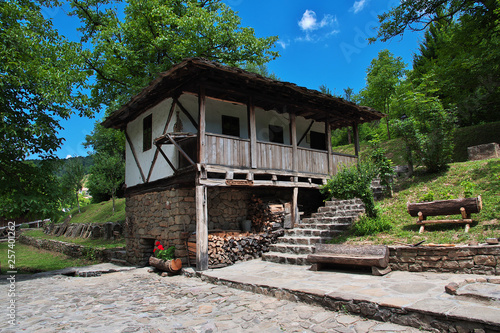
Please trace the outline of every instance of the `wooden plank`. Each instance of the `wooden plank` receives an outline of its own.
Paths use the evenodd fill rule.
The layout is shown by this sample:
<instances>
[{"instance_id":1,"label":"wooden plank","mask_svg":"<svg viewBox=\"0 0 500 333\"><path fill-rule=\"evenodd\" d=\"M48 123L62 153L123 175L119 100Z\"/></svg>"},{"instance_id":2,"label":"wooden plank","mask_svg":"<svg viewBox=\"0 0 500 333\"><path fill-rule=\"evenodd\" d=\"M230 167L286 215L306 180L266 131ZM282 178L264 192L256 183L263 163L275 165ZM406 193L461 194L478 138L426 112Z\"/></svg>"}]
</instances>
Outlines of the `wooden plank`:
<instances>
[{"instance_id":1,"label":"wooden plank","mask_svg":"<svg viewBox=\"0 0 500 333\"><path fill-rule=\"evenodd\" d=\"M299 140L297 144L297 145L301 145L300 144L307 136L307 134L311 129L315 121L313 119L304 133Z\"/></svg>"},{"instance_id":2,"label":"wooden plank","mask_svg":"<svg viewBox=\"0 0 500 333\"><path fill-rule=\"evenodd\" d=\"M157 148L158 150L167 162L174 172L177 172L177 170L166 154L164 153L161 147L162 146L157 146Z\"/></svg>"},{"instance_id":3,"label":"wooden plank","mask_svg":"<svg viewBox=\"0 0 500 333\"><path fill-rule=\"evenodd\" d=\"M196 267L198 271L203 271L208 269L208 225L207 202L207 188L201 185L197 185L195 190L196 196L195 200L196 202Z\"/></svg>"},{"instance_id":4,"label":"wooden plank","mask_svg":"<svg viewBox=\"0 0 500 333\"><path fill-rule=\"evenodd\" d=\"M125 135L127 143L128 143L131 150L136 164L139 170L143 183L146 183L146 179L145 177L139 161L133 144L126 130L125 131Z\"/></svg>"},{"instance_id":5,"label":"wooden plank","mask_svg":"<svg viewBox=\"0 0 500 333\"><path fill-rule=\"evenodd\" d=\"M183 113L190 121L195 128L198 128L198 125L194 118L191 115L184 107L176 97L175 101L179 106L179 107Z\"/></svg>"},{"instance_id":6,"label":"wooden plank","mask_svg":"<svg viewBox=\"0 0 500 333\"><path fill-rule=\"evenodd\" d=\"M191 165L196 165L196 164L188 155L182 148L179 144L177 144L173 138L167 133L166 136L179 151L188 161Z\"/></svg>"},{"instance_id":7,"label":"wooden plank","mask_svg":"<svg viewBox=\"0 0 500 333\"><path fill-rule=\"evenodd\" d=\"M250 140L250 152L249 157L250 163L250 167L254 169L258 167L258 155L257 148L258 150L257 144L256 123L256 119L255 108L253 102L253 98L249 96L247 108L249 132Z\"/></svg>"},{"instance_id":8,"label":"wooden plank","mask_svg":"<svg viewBox=\"0 0 500 333\"><path fill-rule=\"evenodd\" d=\"M198 138L198 163L202 164L206 163L206 107L205 88L201 85L200 92L198 98L199 105Z\"/></svg>"},{"instance_id":9,"label":"wooden plank","mask_svg":"<svg viewBox=\"0 0 500 333\"><path fill-rule=\"evenodd\" d=\"M432 225L441 224L470 224L474 221L471 219L449 219L447 220L429 220L417 221L417 225L423 225L434 224Z\"/></svg>"},{"instance_id":10,"label":"wooden plank","mask_svg":"<svg viewBox=\"0 0 500 333\"><path fill-rule=\"evenodd\" d=\"M326 121L325 124L326 141L327 153L328 153L327 160L327 166L328 174L333 175L334 173L334 169L332 152L331 127L329 121Z\"/></svg>"}]
</instances>

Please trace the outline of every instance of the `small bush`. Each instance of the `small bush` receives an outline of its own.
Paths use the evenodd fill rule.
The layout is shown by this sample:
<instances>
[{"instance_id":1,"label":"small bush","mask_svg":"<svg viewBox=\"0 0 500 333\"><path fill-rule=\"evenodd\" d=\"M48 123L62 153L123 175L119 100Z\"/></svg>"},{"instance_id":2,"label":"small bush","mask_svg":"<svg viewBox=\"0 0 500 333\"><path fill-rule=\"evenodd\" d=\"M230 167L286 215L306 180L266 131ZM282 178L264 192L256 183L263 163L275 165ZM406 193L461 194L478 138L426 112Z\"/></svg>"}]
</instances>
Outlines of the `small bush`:
<instances>
[{"instance_id":1,"label":"small bush","mask_svg":"<svg viewBox=\"0 0 500 333\"><path fill-rule=\"evenodd\" d=\"M359 236L364 236L371 235L390 230L392 228L392 224L389 220L382 216L376 217L371 217L364 215L354 224L353 223L352 231L354 235Z\"/></svg>"},{"instance_id":2,"label":"small bush","mask_svg":"<svg viewBox=\"0 0 500 333\"><path fill-rule=\"evenodd\" d=\"M333 198L340 199L349 199L360 198L365 205L366 212L368 216L373 217L377 215L375 207L373 193L370 187L372 181L375 175L376 171L371 163L367 162L360 162L356 165L353 165L349 167L345 166L341 168L339 172L330 179L325 185L320 188L321 193L327 197L327 201Z\"/></svg>"}]
</instances>

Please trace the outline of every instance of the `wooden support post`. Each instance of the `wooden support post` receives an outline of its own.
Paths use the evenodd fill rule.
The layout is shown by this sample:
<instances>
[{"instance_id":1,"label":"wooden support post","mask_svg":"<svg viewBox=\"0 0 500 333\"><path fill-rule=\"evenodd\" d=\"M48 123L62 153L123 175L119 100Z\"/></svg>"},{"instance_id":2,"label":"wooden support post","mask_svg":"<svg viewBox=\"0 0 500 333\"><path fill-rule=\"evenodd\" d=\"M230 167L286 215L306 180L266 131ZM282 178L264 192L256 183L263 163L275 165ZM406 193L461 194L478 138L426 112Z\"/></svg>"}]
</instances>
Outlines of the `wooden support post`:
<instances>
[{"instance_id":1,"label":"wooden support post","mask_svg":"<svg viewBox=\"0 0 500 333\"><path fill-rule=\"evenodd\" d=\"M334 168L333 157L332 150L331 129L330 123L328 118L325 122L325 129L326 145L328 153L328 171L329 175L333 175L335 173Z\"/></svg>"},{"instance_id":2,"label":"wooden support post","mask_svg":"<svg viewBox=\"0 0 500 333\"><path fill-rule=\"evenodd\" d=\"M247 106L248 120L248 126L250 141L250 164L253 169L257 168L257 142L256 125L256 121L255 108L253 102L253 98L249 97Z\"/></svg>"},{"instance_id":3,"label":"wooden support post","mask_svg":"<svg viewBox=\"0 0 500 333\"><path fill-rule=\"evenodd\" d=\"M142 169L139 161L133 144L126 130L125 131L125 137L127 142L129 146L133 156L136 164L139 170L143 183L146 183L146 178Z\"/></svg>"},{"instance_id":4,"label":"wooden support post","mask_svg":"<svg viewBox=\"0 0 500 333\"><path fill-rule=\"evenodd\" d=\"M201 85L198 100L199 104L198 139L198 163L204 164L206 160L206 107L205 92L205 88Z\"/></svg>"},{"instance_id":5,"label":"wooden support post","mask_svg":"<svg viewBox=\"0 0 500 333\"><path fill-rule=\"evenodd\" d=\"M298 170L298 160L297 162L298 157L297 140L296 119L296 115L292 113L290 115L290 139L292 146L292 170L295 172L299 171Z\"/></svg>"},{"instance_id":6,"label":"wooden support post","mask_svg":"<svg viewBox=\"0 0 500 333\"><path fill-rule=\"evenodd\" d=\"M359 136L358 125L357 123L353 123L353 131L354 141L355 155L358 159L359 157L360 148L359 143Z\"/></svg>"},{"instance_id":7,"label":"wooden support post","mask_svg":"<svg viewBox=\"0 0 500 333\"><path fill-rule=\"evenodd\" d=\"M296 224L300 223L299 222L299 218L298 203L298 187L294 187L293 190L292 204L291 211L291 228L294 228Z\"/></svg>"},{"instance_id":8,"label":"wooden support post","mask_svg":"<svg viewBox=\"0 0 500 333\"><path fill-rule=\"evenodd\" d=\"M196 269L199 271L207 270L209 258L208 257L208 225L207 202L207 190L205 186L201 185L197 185L196 188L196 255Z\"/></svg>"}]
</instances>

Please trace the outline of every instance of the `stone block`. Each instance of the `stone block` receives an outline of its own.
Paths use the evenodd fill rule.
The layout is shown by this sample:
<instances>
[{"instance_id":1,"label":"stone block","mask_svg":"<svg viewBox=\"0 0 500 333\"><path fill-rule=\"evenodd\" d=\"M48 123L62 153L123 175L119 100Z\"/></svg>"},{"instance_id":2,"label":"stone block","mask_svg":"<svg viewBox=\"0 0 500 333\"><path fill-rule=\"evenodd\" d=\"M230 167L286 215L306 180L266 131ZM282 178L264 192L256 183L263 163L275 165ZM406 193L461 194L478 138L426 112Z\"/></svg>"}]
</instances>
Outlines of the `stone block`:
<instances>
[{"instance_id":1,"label":"stone block","mask_svg":"<svg viewBox=\"0 0 500 333\"><path fill-rule=\"evenodd\" d=\"M459 260L458 263L460 268L462 269L466 268L470 268L474 267L474 262L471 258L470 260Z\"/></svg>"},{"instance_id":2,"label":"stone block","mask_svg":"<svg viewBox=\"0 0 500 333\"><path fill-rule=\"evenodd\" d=\"M476 255L478 256L474 256L474 262L476 265L495 266L496 266L496 260L495 256L491 255Z\"/></svg>"},{"instance_id":3,"label":"stone block","mask_svg":"<svg viewBox=\"0 0 500 333\"><path fill-rule=\"evenodd\" d=\"M480 160L500 157L500 145L497 143L487 143L489 144L485 144L469 147L467 148L468 156L469 160L473 161L474 160Z\"/></svg>"}]
</instances>

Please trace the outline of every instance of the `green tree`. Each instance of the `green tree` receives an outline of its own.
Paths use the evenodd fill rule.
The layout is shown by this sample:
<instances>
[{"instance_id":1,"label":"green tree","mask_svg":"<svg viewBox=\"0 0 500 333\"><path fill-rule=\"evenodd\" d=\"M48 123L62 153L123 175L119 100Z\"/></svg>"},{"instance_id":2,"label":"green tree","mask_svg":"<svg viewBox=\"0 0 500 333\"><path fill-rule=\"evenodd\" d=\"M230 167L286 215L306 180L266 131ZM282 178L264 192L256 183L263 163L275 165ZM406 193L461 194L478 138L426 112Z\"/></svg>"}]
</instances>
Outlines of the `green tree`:
<instances>
[{"instance_id":1,"label":"green tree","mask_svg":"<svg viewBox=\"0 0 500 333\"><path fill-rule=\"evenodd\" d=\"M389 122L391 117L390 106L391 98L395 91L395 88L399 81L404 75L406 66L401 57L396 57L388 50L386 49L379 52L378 57L372 60L370 65L367 70L366 83L366 87L362 89L356 99L364 105L372 107L386 114L387 136L389 140L391 140Z\"/></svg>"},{"instance_id":2,"label":"green tree","mask_svg":"<svg viewBox=\"0 0 500 333\"><path fill-rule=\"evenodd\" d=\"M484 36L496 33L498 21L500 19L499 4L499 0L484 0L480 1L470 0L402 0L399 5L394 7L387 12L379 16L380 26L376 37L370 39L372 42L378 39L384 42L403 34L406 30L417 31L424 31L434 22L439 22L445 20L450 20L465 15L469 16L473 20L480 26Z\"/></svg>"},{"instance_id":3,"label":"green tree","mask_svg":"<svg viewBox=\"0 0 500 333\"><path fill-rule=\"evenodd\" d=\"M397 100L394 101L393 106L401 112L407 112L406 117L396 121L396 129L405 142L411 154L408 154L407 158L412 158L418 163L423 164L429 172L437 172L447 167L447 163L451 162L451 158L453 151L453 136L455 127L453 114L450 110L446 110L438 98L434 96L436 88L432 87L436 84L432 77L426 77L420 85L410 90L408 85L406 92L398 94ZM409 160L409 164L413 165L413 160Z\"/></svg>"},{"instance_id":4,"label":"green tree","mask_svg":"<svg viewBox=\"0 0 500 333\"><path fill-rule=\"evenodd\" d=\"M57 200L50 204L46 199L52 197L54 180L47 172L49 163L45 163L45 168L26 161L28 157L37 155L43 159L54 158L54 152L61 146L62 138L57 134L61 127L58 121L69 118L74 113L90 116L92 111L83 107L85 100L79 89L84 86L87 74L82 68L82 61L79 44L70 42L58 34L50 21L44 18L41 12L41 2L26 0L0 1L0 184L0 196L3 202L9 202L12 209L6 208L2 213L7 217L13 218L28 211L32 215L51 214L57 206ZM42 2L46 6L50 6L50 2Z\"/></svg>"},{"instance_id":5,"label":"green tree","mask_svg":"<svg viewBox=\"0 0 500 333\"><path fill-rule=\"evenodd\" d=\"M84 184L85 171L83 164L81 160L75 157L76 158L71 158L63 165L64 171L63 175L61 178L61 185L64 192L69 194L69 197L74 197L76 200L76 204L78 208L78 212L80 213L79 192L82 188Z\"/></svg>"},{"instance_id":6,"label":"green tree","mask_svg":"<svg viewBox=\"0 0 500 333\"><path fill-rule=\"evenodd\" d=\"M125 0L124 19L119 20L120 12L111 6L112 0L92 0L88 1L74 0L71 3L73 9L72 14L78 16L82 23L82 43L93 44L93 49L86 52L86 65L95 73L95 80L91 87L91 109L99 109L104 105L113 110L122 105L146 86L160 73L167 70L174 64L188 57L200 57L236 66L247 62L261 65L277 57L279 53L271 51L278 37L256 38L252 28L239 26L241 22L237 14L219 0Z\"/></svg>"},{"instance_id":7,"label":"green tree","mask_svg":"<svg viewBox=\"0 0 500 333\"><path fill-rule=\"evenodd\" d=\"M95 155L94 156L94 164L91 169L91 173L88 180L88 186L90 192L93 196L95 192L108 194L113 199L113 213L115 210L115 200L117 196L117 192L124 182L125 168L124 160L122 155L114 153L115 154L100 153Z\"/></svg>"}]
</instances>

